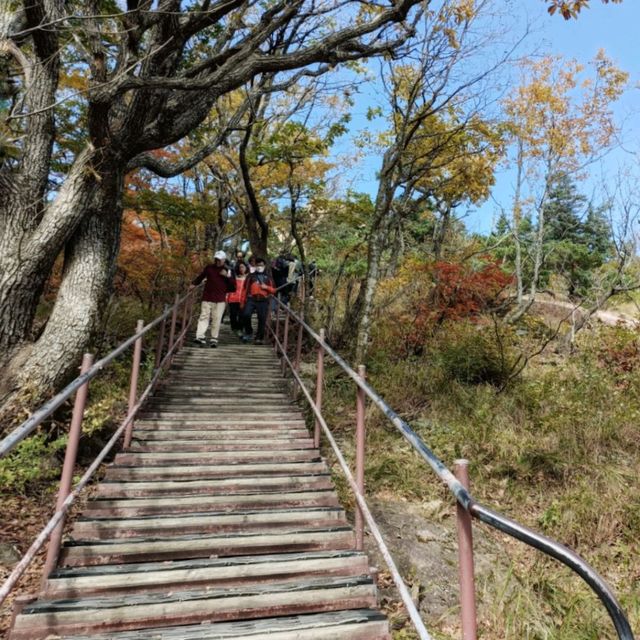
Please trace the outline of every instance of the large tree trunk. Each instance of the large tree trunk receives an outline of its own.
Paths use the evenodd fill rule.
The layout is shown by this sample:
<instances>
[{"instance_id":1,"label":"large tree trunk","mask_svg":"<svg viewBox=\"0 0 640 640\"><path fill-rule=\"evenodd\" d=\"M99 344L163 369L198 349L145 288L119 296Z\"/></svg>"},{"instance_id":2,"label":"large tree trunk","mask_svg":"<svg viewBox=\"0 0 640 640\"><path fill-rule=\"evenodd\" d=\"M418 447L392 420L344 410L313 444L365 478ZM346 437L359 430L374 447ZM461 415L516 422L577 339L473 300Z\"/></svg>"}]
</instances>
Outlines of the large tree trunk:
<instances>
[{"instance_id":1,"label":"large tree trunk","mask_svg":"<svg viewBox=\"0 0 640 640\"><path fill-rule=\"evenodd\" d=\"M117 253L119 248L122 211L121 197L124 177L121 168L108 173L103 173L99 188L94 193L88 208L88 214L66 244L62 279L54 307L44 330L36 343L24 342L13 352L13 356L4 373L4 389L21 386L37 390L40 395L58 386L72 373L76 372L82 354L92 339L108 297L115 270ZM34 303L32 295L24 304L24 311L34 312L25 305ZM15 314L15 309L9 307L8 314Z\"/></svg>"},{"instance_id":2,"label":"large tree trunk","mask_svg":"<svg viewBox=\"0 0 640 640\"><path fill-rule=\"evenodd\" d=\"M4 388L7 375L6 365L25 342L29 341L32 324L41 294L56 259L81 220L86 208L92 200L101 178L96 171L95 153L93 148L87 148L80 155L57 196L46 208L37 227L20 233L16 222L24 211L19 209L23 198L12 199L1 213L9 222L0 236L0 366L4 370L0 375L0 389ZM22 192L24 185L20 184L17 191Z\"/></svg>"},{"instance_id":3,"label":"large tree trunk","mask_svg":"<svg viewBox=\"0 0 640 640\"><path fill-rule=\"evenodd\" d=\"M62 280L55 305L43 333L35 345L20 374L22 380L36 381L41 387L55 387L72 372L76 371L82 355L93 338L111 289L119 247L122 216L122 205L123 175L121 170L117 170L112 174L106 177L96 195L90 212L66 246Z\"/></svg>"}]
</instances>

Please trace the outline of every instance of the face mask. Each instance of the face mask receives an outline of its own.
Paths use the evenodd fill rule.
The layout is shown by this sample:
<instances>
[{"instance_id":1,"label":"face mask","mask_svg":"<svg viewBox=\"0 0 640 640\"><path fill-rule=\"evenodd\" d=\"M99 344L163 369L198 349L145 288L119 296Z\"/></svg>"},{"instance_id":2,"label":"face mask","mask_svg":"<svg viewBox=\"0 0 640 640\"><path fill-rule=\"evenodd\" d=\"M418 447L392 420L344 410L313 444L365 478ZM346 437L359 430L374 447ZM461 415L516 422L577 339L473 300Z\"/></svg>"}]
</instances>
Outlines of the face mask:
<instances>
[{"instance_id":1,"label":"face mask","mask_svg":"<svg viewBox=\"0 0 640 640\"><path fill-rule=\"evenodd\" d=\"M265 268L263 267L265 266L258 266L257 265L256 270L259 273L263 273Z\"/></svg>"}]
</instances>

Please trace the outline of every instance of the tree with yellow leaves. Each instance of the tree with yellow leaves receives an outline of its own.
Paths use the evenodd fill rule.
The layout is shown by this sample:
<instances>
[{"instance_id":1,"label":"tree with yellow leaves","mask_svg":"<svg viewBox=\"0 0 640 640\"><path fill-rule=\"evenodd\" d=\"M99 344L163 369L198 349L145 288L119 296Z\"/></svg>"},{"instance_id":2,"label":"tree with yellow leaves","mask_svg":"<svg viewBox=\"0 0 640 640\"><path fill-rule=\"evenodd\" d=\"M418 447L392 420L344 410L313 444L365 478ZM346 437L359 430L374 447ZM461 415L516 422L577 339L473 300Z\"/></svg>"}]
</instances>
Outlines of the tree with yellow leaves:
<instances>
[{"instance_id":1,"label":"tree with yellow leaves","mask_svg":"<svg viewBox=\"0 0 640 640\"><path fill-rule=\"evenodd\" d=\"M563 175L580 177L589 164L600 157L615 144L618 131L611 108L624 91L629 75L617 68L604 52L600 51L592 62L590 73L574 60L567 61L558 56L548 56L538 61L525 61L522 65L522 81L504 102L507 119L505 128L513 151L512 163L517 171L512 211L511 232L515 248L515 273L517 281L517 306L510 319L516 321L527 311L535 296L544 255L545 223L545 208L554 176ZM525 252L520 232L525 211L536 221L534 238ZM531 261L530 296L525 300L524 262Z\"/></svg>"}]
</instances>

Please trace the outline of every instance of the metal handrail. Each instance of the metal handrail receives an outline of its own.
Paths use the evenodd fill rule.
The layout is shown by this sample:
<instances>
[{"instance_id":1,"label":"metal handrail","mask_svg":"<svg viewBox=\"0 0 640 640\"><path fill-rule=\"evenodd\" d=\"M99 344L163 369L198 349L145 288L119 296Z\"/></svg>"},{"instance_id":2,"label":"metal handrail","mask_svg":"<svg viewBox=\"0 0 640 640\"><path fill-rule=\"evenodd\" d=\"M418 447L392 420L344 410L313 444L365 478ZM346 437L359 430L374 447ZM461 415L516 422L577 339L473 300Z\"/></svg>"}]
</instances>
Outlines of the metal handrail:
<instances>
[{"instance_id":1,"label":"metal handrail","mask_svg":"<svg viewBox=\"0 0 640 640\"><path fill-rule=\"evenodd\" d=\"M301 377L294 368L293 364L283 348L278 336L273 334L276 344L281 348L283 357L287 363L327 437L345 476L354 494L356 501L383 556L411 619L419 635L421 640L431 640L431 637L425 626L386 544L363 495L360 491L351 471L323 416L303 382Z\"/></svg>"},{"instance_id":2,"label":"metal handrail","mask_svg":"<svg viewBox=\"0 0 640 640\"><path fill-rule=\"evenodd\" d=\"M634 636L627 618L615 596L602 577L584 559L564 545L488 508L476 501L470 493L409 425L386 403L378 393L297 314L275 297L278 305L304 329L386 416L447 486L463 509L482 522L558 560L580 576L597 596L605 607L612 621L620 640L634 640ZM297 381L318 418L317 408L288 358L286 358ZM356 500L361 495L356 490Z\"/></svg>"},{"instance_id":3,"label":"metal handrail","mask_svg":"<svg viewBox=\"0 0 640 640\"><path fill-rule=\"evenodd\" d=\"M175 307L181 305L193 292L189 292L181 298L171 307L124 342L106 356L99 360L83 374L77 377L63 389L40 407L29 418L16 428L0 442L0 458L5 456L27 437L48 417L57 409L83 385L98 375L102 370L140 338L169 317Z\"/></svg>"},{"instance_id":4,"label":"metal handrail","mask_svg":"<svg viewBox=\"0 0 640 640\"><path fill-rule=\"evenodd\" d=\"M32 562L37 554L57 527L61 526L65 515L82 490L89 482L105 458L125 431L133 422L139 410L153 390L166 365L170 362L176 351L180 348L190 326L192 319L190 317L157 366L149 383L135 404L129 408L127 415L106 445L100 452L86 471L75 487L45 525L35 540L0 588L0 606L4 602ZM39 421L31 428L31 432L66 399L95 376L116 357L159 323L164 321L195 293L193 289L180 299L178 296L174 305L119 346L68 385L65 389L44 405L27 421L21 425L2 442L9 440L13 444L5 453L9 451L28 435L24 427L39 415Z\"/></svg>"}]
</instances>

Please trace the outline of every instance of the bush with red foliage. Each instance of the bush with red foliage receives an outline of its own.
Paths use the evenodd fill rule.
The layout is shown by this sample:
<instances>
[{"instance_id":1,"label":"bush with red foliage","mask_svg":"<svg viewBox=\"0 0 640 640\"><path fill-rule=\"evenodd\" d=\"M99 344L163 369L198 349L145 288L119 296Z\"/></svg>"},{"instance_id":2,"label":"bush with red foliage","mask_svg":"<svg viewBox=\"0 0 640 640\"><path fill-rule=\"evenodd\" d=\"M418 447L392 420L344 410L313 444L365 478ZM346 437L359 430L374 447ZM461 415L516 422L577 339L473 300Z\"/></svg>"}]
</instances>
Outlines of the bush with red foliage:
<instances>
[{"instance_id":1,"label":"bush with red foliage","mask_svg":"<svg viewBox=\"0 0 640 640\"><path fill-rule=\"evenodd\" d=\"M479 320L481 316L497 308L500 304L504 291L512 283L512 276L504 272L498 263L487 258L472 265L468 263L437 262L416 266L414 272L416 286L406 301L404 314L409 322L403 332L406 346L411 350L421 349L428 338L446 321Z\"/></svg>"}]
</instances>

